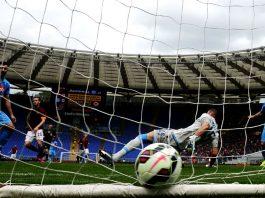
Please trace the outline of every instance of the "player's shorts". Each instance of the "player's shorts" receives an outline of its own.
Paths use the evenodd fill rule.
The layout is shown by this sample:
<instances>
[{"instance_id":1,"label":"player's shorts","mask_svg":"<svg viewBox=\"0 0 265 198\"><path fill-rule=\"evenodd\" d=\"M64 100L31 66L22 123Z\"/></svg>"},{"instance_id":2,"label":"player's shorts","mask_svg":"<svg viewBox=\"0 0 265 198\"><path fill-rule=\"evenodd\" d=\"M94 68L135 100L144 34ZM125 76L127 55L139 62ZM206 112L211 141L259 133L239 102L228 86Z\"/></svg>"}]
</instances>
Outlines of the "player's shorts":
<instances>
[{"instance_id":1,"label":"player's shorts","mask_svg":"<svg viewBox=\"0 0 265 198\"><path fill-rule=\"evenodd\" d=\"M32 142L34 139L35 137L36 139L37 140L43 141L44 137L43 133L43 129L39 129L36 133L33 131L28 131L25 139L25 142Z\"/></svg>"},{"instance_id":2,"label":"player's shorts","mask_svg":"<svg viewBox=\"0 0 265 198\"><path fill-rule=\"evenodd\" d=\"M218 145L219 141L219 134L215 134L215 135L212 140L212 147L216 147L217 148L219 144Z\"/></svg>"},{"instance_id":3,"label":"player's shorts","mask_svg":"<svg viewBox=\"0 0 265 198\"><path fill-rule=\"evenodd\" d=\"M7 125L11 123L11 121L9 117L2 111L0 111L0 126Z\"/></svg>"},{"instance_id":4,"label":"player's shorts","mask_svg":"<svg viewBox=\"0 0 265 198\"><path fill-rule=\"evenodd\" d=\"M261 137L261 142L265 143L265 126L264 124L263 131Z\"/></svg>"},{"instance_id":5,"label":"player's shorts","mask_svg":"<svg viewBox=\"0 0 265 198\"><path fill-rule=\"evenodd\" d=\"M49 153L50 156L55 156L56 154L55 150L50 150Z\"/></svg>"},{"instance_id":6,"label":"player's shorts","mask_svg":"<svg viewBox=\"0 0 265 198\"><path fill-rule=\"evenodd\" d=\"M14 159L16 158L16 154L11 154L11 158Z\"/></svg>"},{"instance_id":7,"label":"player's shorts","mask_svg":"<svg viewBox=\"0 0 265 198\"><path fill-rule=\"evenodd\" d=\"M85 151L84 152L86 155L89 154L89 149L87 148L83 150Z\"/></svg>"},{"instance_id":8,"label":"player's shorts","mask_svg":"<svg viewBox=\"0 0 265 198\"><path fill-rule=\"evenodd\" d=\"M164 128L162 129L154 130L154 137L153 142L156 143L164 143L172 145L177 145L177 140L173 137L174 131L177 131L173 129L168 129Z\"/></svg>"}]
</instances>

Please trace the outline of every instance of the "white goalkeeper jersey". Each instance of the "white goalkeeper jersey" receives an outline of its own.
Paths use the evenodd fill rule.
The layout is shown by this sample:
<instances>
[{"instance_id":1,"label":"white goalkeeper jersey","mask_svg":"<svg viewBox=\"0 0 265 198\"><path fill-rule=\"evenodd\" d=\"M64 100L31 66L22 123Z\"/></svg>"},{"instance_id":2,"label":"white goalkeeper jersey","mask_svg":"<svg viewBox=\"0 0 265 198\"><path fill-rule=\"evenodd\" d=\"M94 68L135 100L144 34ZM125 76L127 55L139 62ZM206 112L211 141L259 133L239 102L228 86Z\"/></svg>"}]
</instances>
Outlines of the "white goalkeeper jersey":
<instances>
[{"instance_id":1,"label":"white goalkeeper jersey","mask_svg":"<svg viewBox=\"0 0 265 198\"><path fill-rule=\"evenodd\" d=\"M196 131L201 127L203 123L207 122L210 126L210 127L208 130L208 132L215 134L218 138L218 126L214 118L208 114L207 113L203 113L193 124L186 128L182 128L177 130L171 131L173 132L172 136L173 141L176 141L178 145L179 144L182 144L188 140L188 136L189 137L195 134Z\"/></svg>"}]
</instances>

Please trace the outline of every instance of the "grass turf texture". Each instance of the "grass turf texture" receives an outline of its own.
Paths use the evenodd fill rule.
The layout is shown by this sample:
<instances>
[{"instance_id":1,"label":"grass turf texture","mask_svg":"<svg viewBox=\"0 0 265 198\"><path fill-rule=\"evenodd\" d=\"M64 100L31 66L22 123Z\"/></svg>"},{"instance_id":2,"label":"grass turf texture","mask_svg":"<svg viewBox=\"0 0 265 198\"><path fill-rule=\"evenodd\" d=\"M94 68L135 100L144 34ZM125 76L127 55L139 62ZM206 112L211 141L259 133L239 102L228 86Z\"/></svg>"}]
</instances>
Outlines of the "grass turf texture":
<instances>
[{"instance_id":1,"label":"grass turf texture","mask_svg":"<svg viewBox=\"0 0 265 198\"><path fill-rule=\"evenodd\" d=\"M0 183L5 183L8 181L14 184L78 184L101 183L132 183L139 186L139 184L136 179L133 164L117 164L115 167L117 173L98 164L90 163L85 164L69 163L51 163L53 164L32 162L28 164L22 162L0 161ZM196 165L192 167L191 165L184 165L179 181L186 183L235 183L235 182L243 184L265 184L265 168L254 165L245 166L231 165L219 165L218 168L207 168L202 165Z\"/></svg>"}]
</instances>

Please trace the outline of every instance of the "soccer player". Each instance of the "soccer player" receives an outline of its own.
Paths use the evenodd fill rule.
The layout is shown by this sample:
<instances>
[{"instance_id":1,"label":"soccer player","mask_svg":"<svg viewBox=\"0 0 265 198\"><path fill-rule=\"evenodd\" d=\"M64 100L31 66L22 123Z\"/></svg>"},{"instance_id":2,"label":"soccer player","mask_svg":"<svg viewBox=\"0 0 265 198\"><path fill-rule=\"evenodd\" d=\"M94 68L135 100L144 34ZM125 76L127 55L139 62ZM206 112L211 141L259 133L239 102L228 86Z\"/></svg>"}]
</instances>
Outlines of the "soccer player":
<instances>
[{"instance_id":1,"label":"soccer player","mask_svg":"<svg viewBox=\"0 0 265 198\"><path fill-rule=\"evenodd\" d=\"M11 155L12 160L13 159L16 159L17 154L18 150L17 146L15 144L11 149L10 151Z\"/></svg>"},{"instance_id":2,"label":"soccer player","mask_svg":"<svg viewBox=\"0 0 265 198\"><path fill-rule=\"evenodd\" d=\"M38 153L37 156L37 160L40 162L44 162L43 156L45 155L44 152L43 137L44 139L43 130L43 124L45 123L46 119L46 112L44 108L40 106L41 102L41 101L39 97L33 97L33 108L28 115L27 120L27 127L28 131L25 138L25 146L29 149ZM32 146L32 142L34 139L35 137L38 145L38 148L33 145Z\"/></svg>"},{"instance_id":3,"label":"soccer player","mask_svg":"<svg viewBox=\"0 0 265 198\"><path fill-rule=\"evenodd\" d=\"M141 144L141 142L158 143L166 143L174 147L179 151L185 148L191 144L195 149L195 142L199 141L202 138L211 138L212 142L211 157L209 164L207 164L207 167L212 167L214 164L216 159L215 158L218 153L218 143L219 137L218 128L217 124L215 120L216 114L217 113L216 109L211 108L207 112L202 114L194 123L186 128L176 130L174 129L167 129L163 128L163 129L154 130L146 134L139 135L134 139L129 142L119 151L111 155L103 150L99 150L99 155L104 159L111 164L119 160L123 156Z\"/></svg>"},{"instance_id":4,"label":"soccer player","mask_svg":"<svg viewBox=\"0 0 265 198\"><path fill-rule=\"evenodd\" d=\"M83 134L82 143L83 147L83 151L82 156L83 154L83 160L81 161L84 161L86 163L89 158L89 152L88 143L89 145L88 138L88 134L83 133L85 134Z\"/></svg>"},{"instance_id":5,"label":"soccer player","mask_svg":"<svg viewBox=\"0 0 265 198\"><path fill-rule=\"evenodd\" d=\"M46 157L46 160L48 160L49 156L49 151L52 140L56 139L57 135L56 130L54 126L55 125L49 124L46 130L44 130L44 149Z\"/></svg>"},{"instance_id":6,"label":"soccer player","mask_svg":"<svg viewBox=\"0 0 265 198\"><path fill-rule=\"evenodd\" d=\"M0 154L2 148L8 141L8 140L11 136L15 128L14 124L16 121L16 119L13 113L10 100L9 101L10 84L6 79L5 77L8 70L8 66L7 62L2 62L0 66L1 75L0 80L0 104L3 97L4 101L7 110L10 116L10 118L0 109ZM1 158L1 154L0 156Z\"/></svg>"},{"instance_id":7,"label":"soccer player","mask_svg":"<svg viewBox=\"0 0 265 198\"><path fill-rule=\"evenodd\" d=\"M55 161L57 146L58 144L56 140L53 140L50 145L49 150L49 154L48 161L50 162L54 162Z\"/></svg>"},{"instance_id":8,"label":"soccer player","mask_svg":"<svg viewBox=\"0 0 265 198\"><path fill-rule=\"evenodd\" d=\"M262 151L263 161L260 166L264 166L265 168L265 125L264 125L262 133L261 138ZM258 117L259 117L265 113L265 104L264 102L260 110L260 111L257 112L257 113L253 115L249 115L248 118L250 119L254 119Z\"/></svg>"},{"instance_id":9,"label":"soccer player","mask_svg":"<svg viewBox=\"0 0 265 198\"><path fill-rule=\"evenodd\" d=\"M77 158L77 162L80 163L86 162L84 163L86 163L89 158L88 140L88 134L83 134L79 141L78 140L79 146L79 150Z\"/></svg>"}]
</instances>

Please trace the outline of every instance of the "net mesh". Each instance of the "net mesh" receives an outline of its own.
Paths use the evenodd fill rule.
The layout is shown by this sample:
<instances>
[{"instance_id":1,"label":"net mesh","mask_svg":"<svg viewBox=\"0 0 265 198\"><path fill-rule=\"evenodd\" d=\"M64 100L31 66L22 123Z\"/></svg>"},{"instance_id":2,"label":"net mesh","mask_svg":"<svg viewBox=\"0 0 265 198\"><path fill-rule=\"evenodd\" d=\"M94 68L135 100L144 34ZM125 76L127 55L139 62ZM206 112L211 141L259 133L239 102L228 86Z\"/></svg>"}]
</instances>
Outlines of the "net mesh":
<instances>
[{"instance_id":1,"label":"net mesh","mask_svg":"<svg viewBox=\"0 0 265 198\"><path fill-rule=\"evenodd\" d=\"M39 185L62 184L101 184L104 189L103 183L121 184L127 188L133 188L138 185L134 172L133 162L144 144L133 152L127 155L112 167L100 162L100 158L96 153L103 148L114 153L123 147L128 140L157 128L177 128L186 127L199 117L201 113L211 105L218 109L218 117L220 140L216 167L212 169L204 168L209 159L211 146L208 142L198 144L195 152L185 152L181 153L185 165L182 174L175 187L180 184L238 183L252 184L254 189L265 182L261 178L264 173L263 168L256 165L262 160L260 134L263 124L262 120L251 121L248 117L261 110L257 103L263 99L264 71L264 39L262 35L264 28L262 17L265 4L261 1L204 1L194 0L173 2L169 1L90 1L73 0L39 1L29 2L21 0L6 0L0 2L2 18L7 19L0 22L1 61L6 61L11 65L7 77L12 84L13 91L19 90L11 98L13 109L19 114L17 126L14 133L17 137L15 141L4 146L9 149L16 143L19 147L17 158L11 158L7 150L1 154L5 171L1 171L1 184L24 185L35 184ZM31 161L35 159L35 153L30 153L24 146L26 115L32 108L31 95L40 94L49 112L48 122L53 124L57 133L56 155L52 161L41 163ZM84 134L88 136L90 154L84 155L85 150L79 149L79 138ZM59 160L60 153L68 156Z\"/></svg>"}]
</instances>

